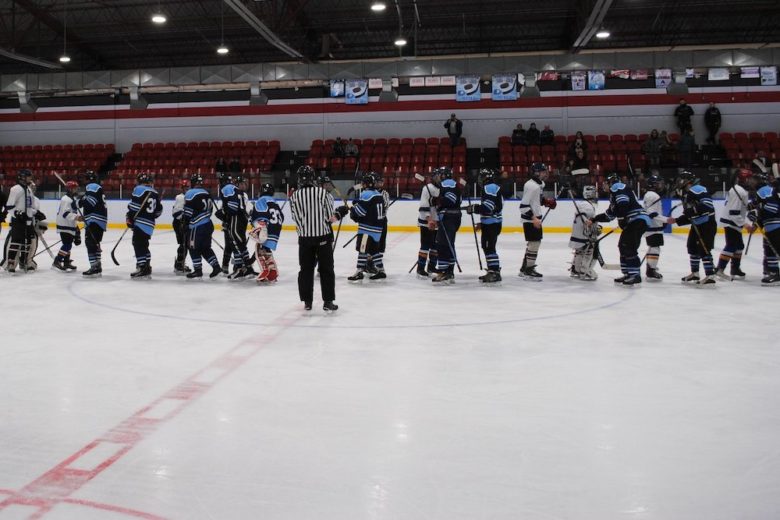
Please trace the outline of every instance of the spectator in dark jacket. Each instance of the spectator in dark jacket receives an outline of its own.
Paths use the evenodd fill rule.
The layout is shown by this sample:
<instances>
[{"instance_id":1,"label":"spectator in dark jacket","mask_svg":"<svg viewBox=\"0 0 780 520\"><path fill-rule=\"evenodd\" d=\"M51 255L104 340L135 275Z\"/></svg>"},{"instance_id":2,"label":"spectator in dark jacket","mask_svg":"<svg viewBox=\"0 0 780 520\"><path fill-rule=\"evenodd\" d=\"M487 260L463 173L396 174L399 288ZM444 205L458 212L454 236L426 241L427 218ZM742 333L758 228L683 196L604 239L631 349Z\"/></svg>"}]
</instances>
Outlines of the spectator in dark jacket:
<instances>
[{"instance_id":1,"label":"spectator in dark jacket","mask_svg":"<svg viewBox=\"0 0 780 520\"><path fill-rule=\"evenodd\" d=\"M229 164L228 169L229 173L240 173L241 171L241 166L238 157L234 157Z\"/></svg>"},{"instance_id":2,"label":"spectator in dark jacket","mask_svg":"<svg viewBox=\"0 0 780 520\"><path fill-rule=\"evenodd\" d=\"M540 145L540 133L537 128L535 123L531 123L529 128L526 134L526 138L528 145Z\"/></svg>"},{"instance_id":3,"label":"spectator in dark jacket","mask_svg":"<svg viewBox=\"0 0 780 520\"><path fill-rule=\"evenodd\" d=\"M448 135L450 139L450 143L453 148L459 144L463 126L462 121L457 118L455 113L452 113L449 119L443 125L447 130Z\"/></svg>"},{"instance_id":4,"label":"spectator in dark jacket","mask_svg":"<svg viewBox=\"0 0 780 520\"><path fill-rule=\"evenodd\" d=\"M542 146L549 145L554 145L554 132L551 130L549 125L545 125L544 129L541 131L540 138L540 142Z\"/></svg>"},{"instance_id":5,"label":"spectator in dark jacket","mask_svg":"<svg viewBox=\"0 0 780 520\"><path fill-rule=\"evenodd\" d=\"M582 150L584 155L587 159L587 143L582 137L576 137L569 147L568 157L570 160L575 158L577 154L577 150ZM581 136L581 133L577 133Z\"/></svg>"},{"instance_id":6,"label":"spectator in dark jacket","mask_svg":"<svg viewBox=\"0 0 780 520\"><path fill-rule=\"evenodd\" d=\"M660 137L657 130L653 129L649 137L642 146L642 150L645 155L648 165L653 168L660 167L661 155L665 143Z\"/></svg>"},{"instance_id":7,"label":"spectator in dark jacket","mask_svg":"<svg viewBox=\"0 0 780 520\"><path fill-rule=\"evenodd\" d=\"M680 167L687 168L693 163L693 155L696 149L696 145L693 131L689 129L683 133L677 146L678 156L678 164Z\"/></svg>"},{"instance_id":8,"label":"spectator in dark jacket","mask_svg":"<svg viewBox=\"0 0 780 520\"><path fill-rule=\"evenodd\" d=\"M223 157L219 157L215 165L215 169L216 173L223 173L228 171L228 166L224 158Z\"/></svg>"},{"instance_id":9,"label":"spectator in dark jacket","mask_svg":"<svg viewBox=\"0 0 780 520\"><path fill-rule=\"evenodd\" d=\"M709 135L706 142L709 144L715 144L716 140L716 136L722 124L722 118L720 110L716 107L714 102L711 102L704 116L705 122Z\"/></svg>"},{"instance_id":10,"label":"spectator in dark jacket","mask_svg":"<svg viewBox=\"0 0 780 520\"><path fill-rule=\"evenodd\" d=\"M339 137L337 137L333 145L333 157L343 157L345 152L344 147L344 141Z\"/></svg>"},{"instance_id":11,"label":"spectator in dark jacket","mask_svg":"<svg viewBox=\"0 0 780 520\"><path fill-rule=\"evenodd\" d=\"M527 145L526 138L526 130L524 129L522 124L518 124L516 128L514 129L511 137L511 141L513 145Z\"/></svg>"},{"instance_id":12,"label":"spectator in dark jacket","mask_svg":"<svg viewBox=\"0 0 780 520\"><path fill-rule=\"evenodd\" d=\"M687 103L684 99L680 99L679 104L675 110L674 115L677 121L677 125L682 135L686 129L691 128L691 118L694 114L693 110Z\"/></svg>"}]
</instances>

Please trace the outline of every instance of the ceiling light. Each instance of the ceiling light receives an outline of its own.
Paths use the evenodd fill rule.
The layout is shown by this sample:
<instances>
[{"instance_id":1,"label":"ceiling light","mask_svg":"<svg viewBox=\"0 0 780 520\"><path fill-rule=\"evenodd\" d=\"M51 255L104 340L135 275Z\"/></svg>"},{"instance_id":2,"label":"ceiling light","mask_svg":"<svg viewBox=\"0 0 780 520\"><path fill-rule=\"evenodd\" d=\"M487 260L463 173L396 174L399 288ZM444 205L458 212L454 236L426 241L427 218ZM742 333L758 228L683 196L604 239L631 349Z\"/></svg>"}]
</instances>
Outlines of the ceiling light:
<instances>
[{"instance_id":1,"label":"ceiling light","mask_svg":"<svg viewBox=\"0 0 780 520\"><path fill-rule=\"evenodd\" d=\"M394 44L397 46L401 47L406 45L407 44L407 40L402 36L399 36L395 39Z\"/></svg>"},{"instance_id":2,"label":"ceiling light","mask_svg":"<svg viewBox=\"0 0 780 520\"><path fill-rule=\"evenodd\" d=\"M157 24L161 24L166 23L167 19L166 16L161 13L156 13L152 15L151 20L153 22Z\"/></svg>"},{"instance_id":3,"label":"ceiling light","mask_svg":"<svg viewBox=\"0 0 780 520\"><path fill-rule=\"evenodd\" d=\"M72 60L71 59L68 55L63 54L59 59L60 62L63 63L68 63Z\"/></svg>"},{"instance_id":4,"label":"ceiling light","mask_svg":"<svg viewBox=\"0 0 780 520\"><path fill-rule=\"evenodd\" d=\"M386 6L385 2L378 1L374 1L371 6L371 10L375 12L381 12L385 10Z\"/></svg>"},{"instance_id":5,"label":"ceiling light","mask_svg":"<svg viewBox=\"0 0 780 520\"><path fill-rule=\"evenodd\" d=\"M610 32L605 30L599 30L601 31L597 32L595 36L600 39L605 39L610 37Z\"/></svg>"},{"instance_id":6,"label":"ceiling light","mask_svg":"<svg viewBox=\"0 0 780 520\"><path fill-rule=\"evenodd\" d=\"M229 49L223 44L218 47L217 49L217 53L221 55L225 55L229 53Z\"/></svg>"}]
</instances>

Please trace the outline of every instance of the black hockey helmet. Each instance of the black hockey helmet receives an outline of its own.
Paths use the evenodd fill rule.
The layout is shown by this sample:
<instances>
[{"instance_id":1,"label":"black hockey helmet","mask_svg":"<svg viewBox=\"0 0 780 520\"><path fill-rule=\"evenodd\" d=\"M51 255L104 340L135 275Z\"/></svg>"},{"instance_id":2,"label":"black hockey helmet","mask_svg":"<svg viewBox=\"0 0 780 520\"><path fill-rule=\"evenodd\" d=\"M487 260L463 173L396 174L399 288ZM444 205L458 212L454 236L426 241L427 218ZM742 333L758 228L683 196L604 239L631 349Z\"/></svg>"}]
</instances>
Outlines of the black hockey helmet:
<instances>
[{"instance_id":1,"label":"black hockey helmet","mask_svg":"<svg viewBox=\"0 0 780 520\"><path fill-rule=\"evenodd\" d=\"M153 180L151 174L147 172L142 172L138 174L136 179L138 184L151 184Z\"/></svg>"},{"instance_id":2,"label":"black hockey helmet","mask_svg":"<svg viewBox=\"0 0 780 520\"><path fill-rule=\"evenodd\" d=\"M194 173L190 178L190 186L193 188L197 187L202 186L204 181L202 175L198 173Z\"/></svg>"},{"instance_id":3,"label":"black hockey helmet","mask_svg":"<svg viewBox=\"0 0 780 520\"><path fill-rule=\"evenodd\" d=\"M32 180L32 172L28 169L20 169L17 173L17 182L22 185L26 186L30 184Z\"/></svg>"},{"instance_id":4,"label":"black hockey helmet","mask_svg":"<svg viewBox=\"0 0 780 520\"><path fill-rule=\"evenodd\" d=\"M85 173L85 177L88 183L97 183L99 182L99 178L96 172L95 172L91 170L87 170Z\"/></svg>"},{"instance_id":5,"label":"black hockey helmet","mask_svg":"<svg viewBox=\"0 0 780 520\"><path fill-rule=\"evenodd\" d=\"M246 178L243 175L239 174L234 178L234 183L237 185L239 185L246 182Z\"/></svg>"},{"instance_id":6,"label":"black hockey helmet","mask_svg":"<svg viewBox=\"0 0 780 520\"><path fill-rule=\"evenodd\" d=\"M382 180L379 174L373 171L369 171L364 174L362 178L362 183L364 187L369 188L375 188L377 184Z\"/></svg>"},{"instance_id":7,"label":"black hockey helmet","mask_svg":"<svg viewBox=\"0 0 780 520\"><path fill-rule=\"evenodd\" d=\"M312 167L307 165L303 165L297 169L298 185L300 186L311 186L315 185L316 172Z\"/></svg>"},{"instance_id":8,"label":"black hockey helmet","mask_svg":"<svg viewBox=\"0 0 780 520\"><path fill-rule=\"evenodd\" d=\"M659 175L653 174L648 177L645 181L645 185L647 190L652 190L661 195L665 189L665 183L663 178Z\"/></svg>"},{"instance_id":9,"label":"black hockey helmet","mask_svg":"<svg viewBox=\"0 0 780 520\"><path fill-rule=\"evenodd\" d=\"M530 171L532 176L537 177L543 172L547 171L548 169L546 165L544 163L540 162L534 162L531 167Z\"/></svg>"},{"instance_id":10,"label":"black hockey helmet","mask_svg":"<svg viewBox=\"0 0 780 520\"><path fill-rule=\"evenodd\" d=\"M329 176L325 174L323 174L316 178L316 184L320 187L324 187L332 182Z\"/></svg>"},{"instance_id":11,"label":"black hockey helmet","mask_svg":"<svg viewBox=\"0 0 780 520\"><path fill-rule=\"evenodd\" d=\"M275 189L272 183L264 183L261 187L260 192L261 196L267 196L265 195L273 196L275 192Z\"/></svg>"},{"instance_id":12,"label":"black hockey helmet","mask_svg":"<svg viewBox=\"0 0 780 520\"><path fill-rule=\"evenodd\" d=\"M448 179L452 179L453 175L452 169L447 166L440 166L433 171L433 175L439 175L441 180Z\"/></svg>"},{"instance_id":13,"label":"black hockey helmet","mask_svg":"<svg viewBox=\"0 0 780 520\"><path fill-rule=\"evenodd\" d=\"M482 168L479 172L479 181L483 186L491 183L496 181L499 175L495 169L489 168Z\"/></svg>"},{"instance_id":14,"label":"black hockey helmet","mask_svg":"<svg viewBox=\"0 0 780 520\"><path fill-rule=\"evenodd\" d=\"M222 173L218 173L218 182L220 187L223 187L228 184L232 184L233 182L233 178L231 174L224 172L220 172Z\"/></svg>"}]
</instances>

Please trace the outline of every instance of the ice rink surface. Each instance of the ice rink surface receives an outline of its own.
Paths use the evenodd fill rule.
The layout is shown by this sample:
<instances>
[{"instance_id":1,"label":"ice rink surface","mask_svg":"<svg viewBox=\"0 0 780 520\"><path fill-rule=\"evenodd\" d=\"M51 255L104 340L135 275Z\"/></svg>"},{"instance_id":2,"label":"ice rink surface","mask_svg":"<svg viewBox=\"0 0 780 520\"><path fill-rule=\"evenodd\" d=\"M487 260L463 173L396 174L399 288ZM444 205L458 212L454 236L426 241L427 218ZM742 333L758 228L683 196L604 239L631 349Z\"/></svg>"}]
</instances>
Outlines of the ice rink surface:
<instances>
[{"instance_id":1,"label":"ice rink surface","mask_svg":"<svg viewBox=\"0 0 780 520\"><path fill-rule=\"evenodd\" d=\"M780 518L780 400L779 289L760 286L760 244L755 240L744 266L748 280L695 289L679 284L688 267L683 235L668 236L659 266L666 280L631 289L613 285L613 271L601 271L598 282L582 282L568 278L568 235L547 235L539 256L544 283L525 282L516 276L524 245L520 234L505 234L498 240L505 282L499 287L480 287L473 235L459 234L456 244L464 271L452 286L435 287L406 273L416 258L417 235L390 233L386 258L389 278L385 283L347 284L355 264L355 250L340 248L352 233L342 233L336 259L338 313L324 315L317 287L314 312L305 313L296 295L297 250L294 232L284 231L277 255L281 276L274 287L223 279L189 282L173 275L174 234L162 231L152 238L153 280L130 281L133 261L129 235L119 248L120 268L105 255L103 279L93 280L49 270L50 258L40 254L37 274L0 275L0 292L4 301L0 373L0 518L95 519L146 519L435 520L551 519L767 520ZM605 260L617 263L616 236L603 242ZM108 252L121 231L109 231L103 246ZM83 246L74 255L81 272L87 263Z\"/></svg>"}]
</instances>

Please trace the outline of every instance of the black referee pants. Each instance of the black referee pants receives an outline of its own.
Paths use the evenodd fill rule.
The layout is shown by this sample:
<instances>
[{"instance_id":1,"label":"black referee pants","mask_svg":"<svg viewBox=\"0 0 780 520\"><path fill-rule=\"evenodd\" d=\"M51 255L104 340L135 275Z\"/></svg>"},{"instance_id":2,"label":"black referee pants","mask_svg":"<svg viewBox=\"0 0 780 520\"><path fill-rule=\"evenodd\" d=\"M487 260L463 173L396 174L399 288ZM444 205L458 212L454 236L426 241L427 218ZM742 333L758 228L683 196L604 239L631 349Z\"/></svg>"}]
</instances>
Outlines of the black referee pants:
<instances>
[{"instance_id":1,"label":"black referee pants","mask_svg":"<svg viewBox=\"0 0 780 520\"><path fill-rule=\"evenodd\" d=\"M299 297L302 302L313 302L314 270L316 264L320 275L320 284L323 301L335 301L335 278L333 252L333 234L316 237L299 237L299 262L300 270L298 276Z\"/></svg>"}]
</instances>

